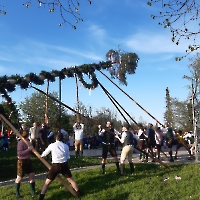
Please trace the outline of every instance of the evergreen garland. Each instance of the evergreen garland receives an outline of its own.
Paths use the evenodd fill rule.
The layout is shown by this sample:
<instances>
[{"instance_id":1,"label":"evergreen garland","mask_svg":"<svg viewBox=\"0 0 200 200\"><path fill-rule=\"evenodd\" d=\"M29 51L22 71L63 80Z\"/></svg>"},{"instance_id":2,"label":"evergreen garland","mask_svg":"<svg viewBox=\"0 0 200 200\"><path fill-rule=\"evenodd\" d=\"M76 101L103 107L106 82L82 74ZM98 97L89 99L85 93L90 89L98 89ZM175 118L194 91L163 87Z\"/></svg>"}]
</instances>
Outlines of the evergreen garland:
<instances>
[{"instance_id":1,"label":"evergreen garland","mask_svg":"<svg viewBox=\"0 0 200 200\"><path fill-rule=\"evenodd\" d=\"M55 82L56 78L58 78L62 80L66 78L72 78L76 75L85 88L91 89L95 89L98 85L98 81L95 72L95 70L99 70L106 69L111 67L111 63L112 62L108 61L106 62L101 62L98 64L84 64L80 66L77 66L68 68L64 68L59 71L60 70L53 70L50 72L44 71L44 70L39 73L39 75L36 75L36 74L32 72L23 76L17 75L13 75L9 77L5 75L5 76L0 77L0 92L5 99L9 102L13 101L12 100L8 93L15 91L17 84L22 89L26 89L32 84L39 85L43 85L46 79L47 80L51 82ZM84 74L89 76L91 80L91 83L87 83L84 79Z\"/></svg>"},{"instance_id":2,"label":"evergreen garland","mask_svg":"<svg viewBox=\"0 0 200 200\"><path fill-rule=\"evenodd\" d=\"M9 77L5 75L5 76L0 77L0 92L3 98L4 97L8 102L12 102L12 98L7 94L15 91L17 84L22 89L26 89L32 84L38 85L42 85L46 82L44 81L46 80L50 82L55 82L56 78L58 78L62 80L66 78L72 78L76 76L77 76L79 80L85 88L90 89L95 89L98 85L98 80L96 76L95 71L96 70L98 71L107 69L110 73L112 78L116 78L119 74L112 74L112 69L114 64L112 60L108 60L110 61L103 62L103 61L98 64L85 64L68 68L64 68L59 71L60 70L53 70L49 72L42 70L37 76L36 74L32 72L23 76L17 75L13 75ZM124 53L122 56L122 63L119 64L122 66L119 66L118 71L120 73L120 78L118 77L120 83L127 85L126 78L126 73L130 74L134 74L136 69L138 60L139 60L138 56L134 53L134 54L130 53L126 54ZM86 75L90 78L91 82L87 83L84 79L84 75Z\"/></svg>"}]
</instances>

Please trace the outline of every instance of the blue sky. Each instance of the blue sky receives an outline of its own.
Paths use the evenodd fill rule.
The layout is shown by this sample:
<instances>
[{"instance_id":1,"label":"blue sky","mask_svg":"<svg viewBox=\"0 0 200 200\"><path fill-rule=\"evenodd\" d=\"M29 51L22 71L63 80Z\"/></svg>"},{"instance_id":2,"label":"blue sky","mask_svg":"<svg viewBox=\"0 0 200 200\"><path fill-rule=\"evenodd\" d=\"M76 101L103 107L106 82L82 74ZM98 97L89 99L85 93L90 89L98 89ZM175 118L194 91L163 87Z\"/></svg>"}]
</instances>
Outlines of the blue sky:
<instances>
[{"instance_id":1,"label":"blue sky","mask_svg":"<svg viewBox=\"0 0 200 200\"><path fill-rule=\"evenodd\" d=\"M69 67L86 63L98 63L105 59L106 52L111 49L118 50L118 47L127 52L134 52L139 56L140 60L135 74L127 76L128 86L119 85L128 94L153 116L163 123L163 114L165 111L165 90L168 86L171 96L183 100L187 99L189 91L186 86L189 84L188 80L182 79L183 75L190 75L188 68L189 62L188 57L179 62L175 62L175 57L184 55L186 48L190 41L182 40L179 46L171 42L171 34L169 29L165 29L158 25L158 21L151 19L150 15L155 14L162 8L159 4L155 6L149 7L145 0L126 0L122 1L114 0L93 0L90 6L87 0L80 1L79 12L84 21L76 24L77 28L76 31L67 24L60 27L57 25L62 22L58 9L53 13L49 13L47 7L40 7L32 0L32 5L27 9L23 4L25 0L12 1L10 0L0 0L8 14L0 16L0 74L9 76L14 74L25 75L31 72L38 73L43 70L47 71L56 70L60 70L65 67ZM104 86L129 113L137 122L141 117L147 122L156 123L153 119L133 102L123 94L105 78L101 74L97 72L97 77ZM115 110L115 108L103 92L100 87L90 92L79 84L79 97L81 102L87 106L92 106L94 111L103 107ZM67 78L62 83L62 101L69 106L74 107L76 100L76 93L75 79ZM22 90L18 87L16 91L10 94L14 101L20 102L34 91L33 89ZM50 83L50 90L58 90L58 82ZM74 22L72 16L66 14L66 18L72 23ZM45 85L38 88L45 90ZM118 80L114 81L118 84Z\"/></svg>"}]
</instances>

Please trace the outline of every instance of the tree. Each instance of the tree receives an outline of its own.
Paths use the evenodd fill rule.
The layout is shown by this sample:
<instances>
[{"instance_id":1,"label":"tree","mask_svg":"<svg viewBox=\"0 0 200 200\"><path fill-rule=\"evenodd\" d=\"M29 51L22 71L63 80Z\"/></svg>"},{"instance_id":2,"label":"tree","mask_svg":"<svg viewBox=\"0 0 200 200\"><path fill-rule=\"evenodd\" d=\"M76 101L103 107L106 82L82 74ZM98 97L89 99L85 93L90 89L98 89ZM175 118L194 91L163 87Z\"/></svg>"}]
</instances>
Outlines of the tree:
<instances>
[{"instance_id":1,"label":"tree","mask_svg":"<svg viewBox=\"0 0 200 200\"><path fill-rule=\"evenodd\" d=\"M16 106L15 102L8 101L8 102L3 101L0 105L0 114L4 115L4 117L10 121L15 128L19 130L21 126L20 125L19 120L20 122L20 117L17 106ZM10 145L16 147L16 143L17 143L15 134L9 134L10 139L9 141ZM8 132L11 133L10 131L11 131L10 127L5 123L1 122L1 124L3 128L4 133L8 134Z\"/></svg>"},{"instance_id":2,"label":"tree","mask_svg":"<svg viewBox=\"0 0 200 200\"><path fill-rule=\"evenodd\" d=\"M79 12L79 8L81 4L76 0L68 0L67 2L63 0L24 0L25 3L23 5L25 8L30 9L35 6L36 4L37 8L43 7L47 9L49 13L53 13L57 11L61 14L60 15L62 22L57 25L62 26L68 23L74 29L76 29L78 27L74 24L76 24L80 21L84 21L83 20L80 16ZM0 14L4 14L5 15L7 14L3 5L0 5ZM89 4L93 4L91 0L87 0ZM72 17L73 22L70 22L69 16L70 17Z\"/></svg>"},{"instance_id":3,"label":"tree","mask_svg":"<svg viewBox=\"0 0 200 200\"><path fill-rule=\"evenodd\" d=\"M193 118L195 118L195 120L199 120L200 106L199 100L200 96L200 91L199 87L200 83L200 54L198 53L193 57L189 59L190 61L189 67L191 75L189 76L184 75L183 78L189 79L190 83L188 86L189 92L189 96L191 103L191 105L193 109Z\"/></svg>"},{"instance_id":4,"label":"tree","mask_svg":"<svg viewBox=\"0 0 200 200\"><path fill-rule=\"evenodd\" d=\"M190 61L189 67L190 71L190 76L185 75L182 77L190 81L190 83L187 87L189 91L188 96L186 100L180 101L176 98L172 98L169 94L169 91L167 87L166 91L166 107L165 118L167 123L173 122L173 127L177 127L181 129L186 131L190 131L194 129L193 124L193 120L197 121L199 120L200 106L199 100L200 96L200 91L199 87L200 83L200 56L198 52L194 57L189 59ZM194 107L194 111L193 113L193 109ZM194 117L193 115L194 112Z\"/></svg>"},{"instance_id":5,"label":"tree","mask_svg":"<svg viewBox=\"0 0 200 200\"><path fill-rule=\"evenodd\" d=\"M169 127L170 127L174 128L175 126L174 115L173 110L173 106L172 99L170 95L168 87L166 89L166 111L164 115L165 120Z\"/></svg>"},{"instance_id":6,"label":"tree","mask_svg":"<svg viewBox=\"0 0 200 200\"><path fill-rule=\"evenodd\" d=\"M161 21L159 21L159 25L163 26L165 28L169 28L172 34L172 36L171 40L177 44L175 45L179 45L180 41L182 38L190 40L193 40L191 46L190 44L186 50L186 55L175 59L179 61L185 57L192 52L199 49L199 44L196 44L196 40L200 32L199 16L200 2L197 0L185 0L181 1L177 0L152 0L147 2L148 5L151 6L156 3L158 4L159 2L162 7L158 13L158 14L153 15L152 13L151 17L154 19L161 19Z\"/></svg>"},{"instance_id":7,"label":"tree","mask_svg":"<svg viewBox=\"0 0 200 200\"><path fill-rule=\"evenodd\" d=\"M41 123L44 122L45 118L45 114L46 106L45 101L46 103L46 99L45 95L42 95L38 92L33 92L30 97L26 97L24 101L20 102L19 107L21 109L22 119L29 127L31 126L33 122ZM51 127L58 128L59 112L58 113L59 108L59 105L55 102L49 98L48 103L48 110L49 124ZM49 95L51 95L57 98L58 96L57 92L53 92ZM62 115L64 114L64 110L61 106L61 111Z\"/></svg>"},{"instance_id":8,"label":"tree","mask_svg":"<svg viewBox=\"0 0 200 200\"><path fill-rule=\"evenodd\" d=\"M140 116L138 120L138 123L140 123L144 125L148 124L147 121L144 120L142 116ZM137 130L137 127L136 128Z\"/></svg>"},{"instance_id":9,"label":"tree","mask_svg":"<svg viewBox=\"0 0 200 200\"><path fill-rule=\"evenodd\" d=\"M65 112L63 114L62 112L61 120L60 124L62 129L66 130L69 134L72 133L73 133L73 126L71 122L70 124L72 116L68 114Z\"/></svg>"},{"instance_id":10,"label":"tree","mask_svg":"<svg viewBox=\"0 0 200 200\"><path fill-rule=\"evenodd\" d=\"M16 105L15 102L2 102L0 105L0 113L4 115L15 127L20 128L19 125L19 113Z\"/></svg>"},{"instance_id":11,"label":"tree","mask_svg":"<svg viewBox=\"0 0 200 200\"><path fill-rule=\"evenodd\" d=\"M193 125L192 120L193 122L192 116L191 101L186 100L184 101L179 101L175 98L172 98L173 110L174 121L175 127L184 131L193 131Z\"/></svg>"}]
</instances>

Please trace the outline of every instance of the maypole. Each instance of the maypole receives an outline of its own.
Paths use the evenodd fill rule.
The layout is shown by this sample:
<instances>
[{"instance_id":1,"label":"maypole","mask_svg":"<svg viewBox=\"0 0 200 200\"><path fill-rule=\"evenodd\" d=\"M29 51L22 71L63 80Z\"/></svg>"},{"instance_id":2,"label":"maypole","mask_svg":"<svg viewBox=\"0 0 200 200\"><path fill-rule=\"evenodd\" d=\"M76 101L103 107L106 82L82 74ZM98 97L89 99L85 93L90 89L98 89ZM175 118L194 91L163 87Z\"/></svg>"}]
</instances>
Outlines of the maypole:
<instances>
[{"instance_id":1,"label":"maypole","mask_svg":"<svg viewBox=\"0 0 200 200\"><path fill-rule=\"evenodd\" d=\"M108 91L99 81L99 84L105 93L111 101L115 106L126 122L129 124L128 120L127 120L123 114L119 109L117 106L118 105L129 117L137 126L137 123L130 115L119 103Z\"/></svg>"},{"instance_id":2,"label":"maypole","mask_svg":"<svg viewBox=\"0 0 200 200\"><path fill-rule=\"evenodd\" d=\"M80 112L79 101L79 96L78 89L79 91L78 84L78 79L77 75L75 75L76 83L76 95L77 109L78 113ZM78 114L77 113L76 118L77 122L80 122L80 114Z\"/></svg>"},{"instance_id":3,"label":"maypole","mask_svg":"<svg viewBox=\"0 0 200 200\"><path fill-rule=\"evenodd\" d=\"M61 112L62 114L61 109L61 105L59 102L59 125L58 129L59 127L59 133L61 129ZM59 99L61 102L61 79L59 76Z\"/></svg>"},{"instance_id":4,"label":"maypole","mask_svg":"<svg viewBox=\"0 0 200 200\"><path fill-rule=\"evenodd\" d=\"M121 115L124 119L130 126L131 128L131 126L128 121L120 110L119 107L133 120L136 125L137 125L137 122L133 119L132 118L127 112L114 98L105 88L100 82L99 84L105 93L111 101L116 108L120 113ZM153 156L152 152L149 149L148 152L146 152L142 150L137 147L134 147L138 150L146 155L146 154L160 164L164 166L169 169L171 168L166 164L164 163L159 159ZM162 153L168 158L166 154L163 151ZM118 107L117 105L118 103Z\"/></svg>"},{"instance_id":5,"label":"maypole","mask_svg":"<svg viewBox=\"0 0 200 200\"><path fill-rule=\"evenodd\" d=\"M63 106L77 114L78 114L83 117L91 121L96 125L97 125L98 127L99 123L95 122L96 121L88 117L83 115L84 114L79 113L78 111L73 109L62 102L61 102L57 99L54 97L50 95L48 95L49 97L50 98L55 101L63 105ZM153 157L151 154L152 153L147 153L153 160L154 158L154 160L162 165L167 168L170 169L170 167L169 166L158 159ZM47 95L45 92L33 86L31 86L31 87L45 95ZM143 151L137 148L138 150L145 154L146 154L146 153L146 152ZM104 128L107 129L105 130L109 132L109 129ZM111 134L114 132L110 132Z\"/></svg>"},{"instance_id":6,"label":"maypole","mask_svg":"<svg viewBox=\"0 0 200 200\"><path fill-rule=\"evenodd\" d=\"M146 110L137 102L129 95L123 90L115 83L109 78L106 74L99 70L99 72L103 75L114 85L122 92L127 96L130 98L128 99L130 99L145 112L150 116L158 123L161 125L164 125L162 123L153 116Z\"/></svg>"},{"instance_id":7,"label":"maypole","mask_svg":"<svg viewBox=\"0 0 200 200\"><path fill-rule=\"evenodd\" d=\"M48 120L48 96L46 96L46 100L45 104L46 102L45 113L45 122L47 125L49 121ZM47 80L46 91L47 94L49 94L49 80Z\"/></svg>"}]
</instances>

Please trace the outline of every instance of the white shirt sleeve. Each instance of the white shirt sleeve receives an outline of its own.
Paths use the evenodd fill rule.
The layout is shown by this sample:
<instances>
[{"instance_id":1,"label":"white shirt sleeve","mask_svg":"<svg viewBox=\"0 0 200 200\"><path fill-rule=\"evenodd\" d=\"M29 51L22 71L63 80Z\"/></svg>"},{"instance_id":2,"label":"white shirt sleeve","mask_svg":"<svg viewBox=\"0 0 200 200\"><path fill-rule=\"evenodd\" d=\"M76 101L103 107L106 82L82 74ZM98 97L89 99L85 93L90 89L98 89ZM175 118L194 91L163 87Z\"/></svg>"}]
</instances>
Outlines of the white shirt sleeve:
<instances>
[{"instance_id":1,"label":"white shirt sleeve","mask_svg":"<svg viewBox=\"0 0 200 200\"><path fill-rule=\"evenodd\" d=\"M115 129L114 128L114 133L117 135L121 136L122 134L120 132Z\"/></svg>"},{"instance_id":2,"label":"white shirt sleeve","mask_svg":"<svg viewBox=\"0 0 200 200\"><path fill-rule=\"evenodd\" d=\"M124 143L124 141L127 135L125 131L124 133L123 131L121 139L121 143Z\"/></svg>"},{"instance_id":3,"label":"white shirt sleeve","mask_svg":"<svg viewBox=\"0 0 200 200\"><path fill-rule=\"evenodd\" d=\"M99 136L103 136L103 135L105 131L105 129L102 129L102 130L98 132Z\"/></svg>"},{"instance_id":4,"label":"white shirt sleeve","mask_svg":"<svg viewBox=\"0 0 200 200\"><path fill-rule=\"evenodd\" d=\"M41 157L44 157L48 155L51 151L51 146L53 145L50 144L41 155Z\"/></svg>"}]
</instances>

